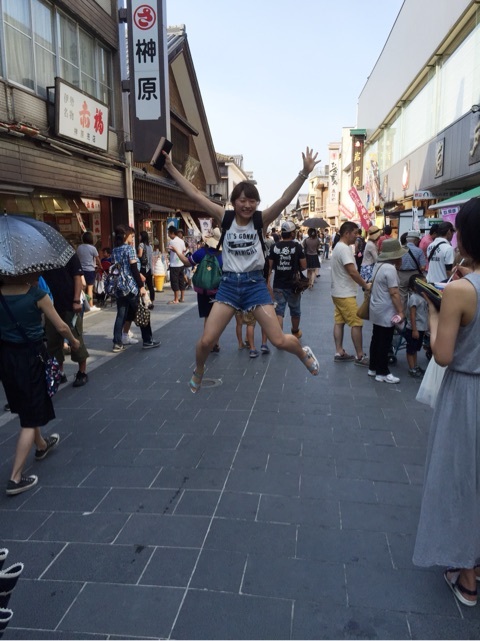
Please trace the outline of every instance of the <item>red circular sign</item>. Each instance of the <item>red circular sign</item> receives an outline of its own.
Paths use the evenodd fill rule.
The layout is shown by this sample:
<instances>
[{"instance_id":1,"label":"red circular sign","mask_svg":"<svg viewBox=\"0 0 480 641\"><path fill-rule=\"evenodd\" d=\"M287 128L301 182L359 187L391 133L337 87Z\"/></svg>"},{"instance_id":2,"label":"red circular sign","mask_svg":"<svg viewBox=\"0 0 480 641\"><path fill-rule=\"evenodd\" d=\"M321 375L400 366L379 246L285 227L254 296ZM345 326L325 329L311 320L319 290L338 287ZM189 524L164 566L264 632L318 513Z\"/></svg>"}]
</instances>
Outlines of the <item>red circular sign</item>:
<instances>
[{"instance_id":1,"label":"red circular sign","mask_svg":"<svg viewBox=\"0 0 480 641\"><path fill-rule=\"evenodd\" d=\"M155 25L156 21L156 15L155 11L151 6L147 5L141 5L134 11L134 20L135 24L139 29L143 30L147 30L151 28Z\"/></svg>"}]
</instances>

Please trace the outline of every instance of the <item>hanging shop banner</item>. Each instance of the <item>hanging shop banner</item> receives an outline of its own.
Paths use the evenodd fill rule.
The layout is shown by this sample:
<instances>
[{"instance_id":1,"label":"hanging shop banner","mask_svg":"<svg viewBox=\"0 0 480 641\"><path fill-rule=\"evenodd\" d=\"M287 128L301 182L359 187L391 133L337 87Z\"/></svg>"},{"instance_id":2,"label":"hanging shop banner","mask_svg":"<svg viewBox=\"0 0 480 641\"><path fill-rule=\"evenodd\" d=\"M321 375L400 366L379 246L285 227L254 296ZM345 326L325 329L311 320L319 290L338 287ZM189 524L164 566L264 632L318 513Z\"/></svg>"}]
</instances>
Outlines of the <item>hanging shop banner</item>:
<instances>
[{"instance_id":1,"label":"hanging shop banner","mask_svg":"<svg viewBox=\"0 0 480 641\"><path fill-rule=\"evenodd\" d=\"M339 211L344 215L345 215L348 220L352 220L355 216L355 214L348 209L345 205L341 204L339 206Z\"/></svg>"},{"instance_id":2,"label":"hanging shop banner","mask_svg":"<svg viewBox=\"0 0 480 641\"><path fill-rule=\"evenodd\" d=\"M179 229L179 221L180 219L176 217L167 217L167 231L169 227L173 226L177 229Z\"/></svg>"},{"instance_id":3,"label":"hanging shop banner","mask_svg":"<svg viewBox=\"0 0 480 641\"><path fill-rule=\"evenodd\" d=\"M168 62L166 28L166 0L127 0L128 41L130 69L130 100L131 122L134 162L150 162L161 137L169 138Z\"/></svg>"},{"instance_id":4,"label":"hanging shop banner","mask_svg":"<svg viewBox=\"0 0 480 641\"><path fill-rule=\"evenodd\" d=\"M104 151L108 150L109 107L102 102L57 77L55 83L56 135L61 136Z\"/></svg>"},{"instance_id":5,"label":"hanging shop banner","mask_svg":"<svg viewBox=\"0 0 480 641\"><path fill-rule=\"evenodd\" d=\"M348 193L354 202L360 217L361 225L367 231L370 225L370 221L368 213L360 197L356 188L352 186Z\"/></svg>"},{"instance_id":6,"label":"hanging shop banner","mask_svg":"<svg viewBox=\"0 0 480 641\"><path fill-rule=\"evenodd\" d=\"M86 232L87 230L83 220L82 216L80 212L77 212L76 214L77 220L82 231L82 232Z\"/></svg>"},{"instance_id":7,"label":"hanging shop banner","mask_svg":"<svg viewBox=\"0 0 480 641\"><path fill-rule=\"evenodd\" d=\"M199 221L200 229L202 235L211 235L212 229L212 222L213 222L211 218L199 218L198 221Z\"/></svg>"}]
</instances>

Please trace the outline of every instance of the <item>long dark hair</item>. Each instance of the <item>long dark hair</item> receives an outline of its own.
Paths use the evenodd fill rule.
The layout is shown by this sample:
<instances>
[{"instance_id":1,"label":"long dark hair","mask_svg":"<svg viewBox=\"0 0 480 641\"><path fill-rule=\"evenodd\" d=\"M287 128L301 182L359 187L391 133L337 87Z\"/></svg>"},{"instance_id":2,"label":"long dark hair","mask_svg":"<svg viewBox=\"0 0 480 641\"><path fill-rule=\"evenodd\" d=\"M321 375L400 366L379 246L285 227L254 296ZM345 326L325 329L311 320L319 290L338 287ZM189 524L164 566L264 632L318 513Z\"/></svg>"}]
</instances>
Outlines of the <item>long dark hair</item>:
<instances>
[{"instance_id":1,"label":"long dark hair","mask_svg":"<svg viewBox=\"0 0 480 641\"><path fill-rule=\"evenodd\" d=\"M145 245L149 245L149 239L148 232L146 231L141 231L140 234L140 242L144 244Z\"/></svg>"},{"instance_id":2,"label":"long dark hair","mask_svg":"<svg viewBox=\"0 0 480 641\"><path fill-rule=\"evenodd\" d=\"M461 207L456 217L455 224L459 235L459 239L462 251L465 254L473 260L477 267L480 263L480 198L476 197L471 199Z\"/></svg>"},{"instance_id":3,"label":"long dark hair","mask_svg":"<svg viewBox=\"0 0 480 641\"><path fill-rule=\"evenodd\" d=\"M115 233L114 241L115 247L119 247L125 243L126 236L127 234L126 229L123 225L119 225L115 228L114 235Z\"/></svg>"}]
</instances>

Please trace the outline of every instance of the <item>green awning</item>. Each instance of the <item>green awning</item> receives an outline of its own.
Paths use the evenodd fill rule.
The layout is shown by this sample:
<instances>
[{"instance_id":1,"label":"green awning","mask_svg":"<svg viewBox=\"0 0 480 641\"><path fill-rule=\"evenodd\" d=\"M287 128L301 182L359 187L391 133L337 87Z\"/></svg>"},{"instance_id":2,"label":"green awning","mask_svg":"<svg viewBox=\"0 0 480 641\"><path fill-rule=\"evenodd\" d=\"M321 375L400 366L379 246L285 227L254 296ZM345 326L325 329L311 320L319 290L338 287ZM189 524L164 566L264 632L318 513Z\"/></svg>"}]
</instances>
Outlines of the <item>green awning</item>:
<instances>
[{"instance_id":1,"label":"green awning","mask_svg":"<svg viewBox=\"0 0 480 641\"><path fill-rule=\"evenodd\" d=\"M442 201L433 205L429 206L428 210L435 210L449 207L460 206L468 201L472 198L480 196L480 186L474 188L462 193L458 195Z\"/></svg>"}]
</instances>

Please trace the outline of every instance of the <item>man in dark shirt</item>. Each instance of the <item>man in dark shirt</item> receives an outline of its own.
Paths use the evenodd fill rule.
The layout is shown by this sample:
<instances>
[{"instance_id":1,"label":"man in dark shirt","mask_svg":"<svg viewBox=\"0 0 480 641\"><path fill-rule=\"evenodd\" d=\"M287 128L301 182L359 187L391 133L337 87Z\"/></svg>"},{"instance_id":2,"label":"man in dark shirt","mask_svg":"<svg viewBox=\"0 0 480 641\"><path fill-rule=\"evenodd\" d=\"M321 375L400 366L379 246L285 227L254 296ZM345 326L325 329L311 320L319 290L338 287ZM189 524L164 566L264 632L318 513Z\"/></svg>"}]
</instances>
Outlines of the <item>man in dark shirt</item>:
<instances>
[{"instance_id":1,"label":"man in dark shirt","mask_svg":"<svg viewBox=\"0 0 480 641\"><path fill-rule=\"evenodd\" d=\"M83 271L78 256L74 254L65 267L44 272L43 276L52 293L54 306L58 314L69 326L73 334L80 342L80 349L71 352L72 361L78 363L78 370L73 383L74 388L85 385L88 380L88 376L86 372L86 363L89 355L83 340L83 312L81 300ZM64 353L63 349L64 339L46 318L45 329L47 341L47 348L49 355L56 357L62 370L63 383L67 381L63 373Z\"/></svg>"},{"instance_id":2,"label":"man in dark shirt","mask_svg":"<svg viewBox=\"0 0 480 641\"><path fill-rule=\"evenodd\" d=\"M292 221L284 221L281 226L281 240L271 247L269 255L269 283L272 270L275 271L273 287L274 300L276 304L276 314L282 329L286 305L289 307L291 319L291 333L299 339L303 334L299 328L301 312L301 294L294 294L292 290L295 273L299 271L304 271L307 267L306 259L302 245L294 240L296 227Z\"/></svg>"}]
</instances>

